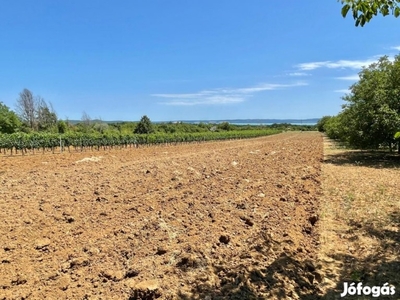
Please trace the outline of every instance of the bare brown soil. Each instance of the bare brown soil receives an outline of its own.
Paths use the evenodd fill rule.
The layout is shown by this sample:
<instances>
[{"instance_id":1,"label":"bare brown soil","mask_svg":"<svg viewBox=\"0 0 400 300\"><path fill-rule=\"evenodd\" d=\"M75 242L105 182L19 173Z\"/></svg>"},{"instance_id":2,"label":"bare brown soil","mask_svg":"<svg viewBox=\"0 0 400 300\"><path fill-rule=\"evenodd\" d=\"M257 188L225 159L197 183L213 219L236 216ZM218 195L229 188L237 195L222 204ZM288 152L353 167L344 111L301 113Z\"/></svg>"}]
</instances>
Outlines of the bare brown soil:
<instances>
[{"instance_id":1,"label":"bare brown soil","mask_svg":"<svg viewBox=\"0 0 400 300\"><path fill-rule=\"evenodd\" d=\"M41 154L0 158L0 299L301 299L316 299L321 293L318 286L324 279L317 265L319 237L318 199L321 194L321 167L323 155L322 135L315 133L283 133L258 139L172 146L75 153Z\"/></svg>"}]
</instances>

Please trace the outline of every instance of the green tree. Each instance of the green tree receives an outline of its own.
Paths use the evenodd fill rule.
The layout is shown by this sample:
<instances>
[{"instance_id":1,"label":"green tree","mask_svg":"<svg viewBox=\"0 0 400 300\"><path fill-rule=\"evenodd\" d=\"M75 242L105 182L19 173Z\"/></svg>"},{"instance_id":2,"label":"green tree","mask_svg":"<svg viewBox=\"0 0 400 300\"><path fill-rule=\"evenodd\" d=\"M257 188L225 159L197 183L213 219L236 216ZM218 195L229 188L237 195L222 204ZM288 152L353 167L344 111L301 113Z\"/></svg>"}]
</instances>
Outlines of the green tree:
<instances>
[{"instance_id":1,"label":"green tree","mask_svg":"<svg viewBox=\"0 0 400 300\"><path fill-rule=\"evenodd\" d=\"M44 100L44 99L39 96L36 100L37 101L36 108L36 115L38 130L41 131L46 131L52 128L56 128L57 122L57 115L54 110L51 104L49 106Z\"/></svg>"},{"instance_id":2,"label":"green tree","mask_svg":"<svg viewBox=\"0 0 400 300\"><path fill-rule=\"evenodd\" d=\"M145 115L144 115L139 122L134 130L134 133L137 134L148 134L153 132L153 126L149 118Z\"/></svg>"},{"instance_id":3,"label":"green tree","mask_svg":"<svg viewBox=\"0 0 400 300\"><path fill-rule=\"evenodd\" d=\"M62 120L59 120L57 123L57 125L58 133L63 134L67 132L68 128L68 126L66 122Z\"/></svg>"},{"instance_id":4,"label":"green tree","mask_svg":"<svg viewBox=\"0 0 400 300\"><path fill-rule=\"evenodd\" d=\"M343 6L341 12L343 17L347 17L346 16L350 10L355 21L355 26L363 26L371 20L375 16L379 14L386 16L392 14L397 18L400 14L400 10L399 3L400 5L400 0L340 0Z\"/></svg>"},{"instance_id":5,"label":"green tree","mask_svg":"<svg viewBox=\"0 0 400 300\"><path fill-rule=\"evenodd\" d=\"M219 124L218 123L217 128L221 130L225 130L227 131L231 130L231 124L230 126L229 122L223 122Z\"/></svg>"},{"instance_id":6,"label":"green tree","mask_svg":"<svg viewBox=\"0 0 400 300\"><path fill-rule=\"evenodd\" d=\"M23 123L25 131L39 130L40 131L48 131L49 129L56 130L57 116L51 104L47 104L43 98L39 96L34 97L31 91L25 88L19 95L16 105L16 111L20 119Z\"/></svg>"},{"instance_id":7,"label":"green tree","mask_svg":"<svg viewBox=\"0 0 400 300\"><path fill-rule=\"evenodd\" d=\"M340 140L344 142L348 142L348 130L345 129L347 129L345 120L347 116L346 113L342 112L336 116L331 117L325 122L324 127L325 132L329 138L334 139Z\"/></svg>"},{"instance_id":8,"label":"green tree","mask_svg":"<svg viewBox=\"0 0 400 300\"><path fill-rule=\"evenodd\" d=\"M324 132L326 131L325 126L326 122L331 118L333 117L330 116L323 116L317 123L317 130L320 132Z\"/></svg>"},{"instance_id":9,"label":"green tree","mask_svg":"<svg viewBox=\"0 0 400 300\"><path fill-rule=\"evenodd\" d=\"M104 133L108 131L114 131L114 130L112 127L110 130L110 126L106 123L101 121L98 121L94 123L93 128L94 130L99 132L100 133ZM116 128L115 131L118 131Z\"/></svg>"},{"instance_id":10,"label":"green tree","mask_svg":"<svg viewBox=\"0 0 400 300\"><path fill-rule=\"evenodd\" d=\"M133 122L123 122L120 127L120 132L123 134L129 134L133 132L135 128L135 123Z\"/></svg>"},{"instance_id":11,"label":"green tree","mask_svg":"<svg viewBox=\"0 0 400 300\"><path fill-rule=\"evenodd\" d=\"M14 112L1 102L0 103L0 133L5 133L10 134L16 132L20 128L22 124L15 112Z\"/></svg>"},{"instance_id":12,"label":"green tree","mask_svg":"<svg viewBox=\"0 0 400 300\"><path fill-rule=\"evenodd\" d=\"M398 148L398 153L400 153L400 131L399 131L395 134L394 138L397 143L397 148L398 146L397 150Z\"/></svg>"},{"instance_id":13,"label":"green tree","mask_svg":"<svg viewBox=\"0 0 400 300\"><path fill-rule=\"evenodd\" d=\"M81 132L87 133L91 132L92 122L92 120L90 116L84 111L83 111L81 119L81 122L76 125L77 129Z\"/></svg>"},{"instance_id":14,"label":"green tree","mask_svg":"<svg viewBox=\"0 0 400 300\"><path fill-rule=\"evenodd\" d=\"M394 136L400 127L400 55L397 55L392 63L386 55L378 60L379 61L362 70L359 74L360 80L350 87L350 93L342 98L347 102L343 107L342 115L346 117L341 118L341 126L346 128L346 134L347 142L351 145L358 148L377 148L381 145L385 144L391 147L394 140Z\"/></svg>"}]
</instances>

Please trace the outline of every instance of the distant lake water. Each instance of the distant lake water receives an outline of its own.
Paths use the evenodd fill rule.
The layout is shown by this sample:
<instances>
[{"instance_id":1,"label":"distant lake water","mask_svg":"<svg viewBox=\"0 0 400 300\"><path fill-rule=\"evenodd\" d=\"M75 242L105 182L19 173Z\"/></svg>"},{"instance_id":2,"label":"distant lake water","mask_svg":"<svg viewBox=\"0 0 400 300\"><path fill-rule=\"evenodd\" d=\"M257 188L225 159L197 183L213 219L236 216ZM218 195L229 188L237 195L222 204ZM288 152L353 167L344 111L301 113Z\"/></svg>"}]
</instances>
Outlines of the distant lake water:
<instances>
[{"instance_id":1,"label":"distant lake water","mask_svg":"<svg viewBox=\"0 0 400 300\"><path fill-rule=\"evenodd\" d=\"M250 120L249 122L244 121L242 122L233 122L220 120L206 121L183 121L181 122L192 124L198 124L202 123L207 124L220 124L226 122L233 125L240 125L245 126L249 125L254 126L266 126L276 124L285 124L298 125L302 125L315 126L317 123L318 119L314 122L290 122L290 120L287 121L289 122L285 122L285 120L283 120L276 122L255 122Z\"/></svg>"},{"instance_id":2,"label":"distant lake water","mask_svg":"<svg viewBox=\"0 0 400 300\"><path fill-rule=\"evenodd\" d=\"M300 125L306 125L313 126L317 124L315 123L230 123L228 124L237 125L245 125L260 126L264 126L276 124L283 124Z\"/></svg>"}]
</instances>

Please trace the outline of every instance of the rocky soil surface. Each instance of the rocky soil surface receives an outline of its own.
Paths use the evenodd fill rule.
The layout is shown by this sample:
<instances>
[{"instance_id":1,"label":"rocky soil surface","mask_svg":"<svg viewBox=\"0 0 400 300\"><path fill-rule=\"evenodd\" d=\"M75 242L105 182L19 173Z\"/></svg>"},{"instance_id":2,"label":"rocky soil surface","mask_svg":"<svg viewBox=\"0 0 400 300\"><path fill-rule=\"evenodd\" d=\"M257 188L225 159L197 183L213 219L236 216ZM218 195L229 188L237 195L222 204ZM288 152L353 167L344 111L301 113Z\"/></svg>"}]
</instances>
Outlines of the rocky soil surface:
<instances>
[{"instance_id":1,"label":"rocky soil surface","mask_svg":"<svg viewBox=\"0 0 400 300\"><path fill-rule=\"evenodd\" d=\"M323 278L316 262L319 242L318 231L318 201L321 190L321 166L323 155L322 136L317 133L297 132L254 139L171 146L159 146L129 149L6 157L0 157L0 299L301 299L316 299L319 292L318 285Z\"/></svg>"}]
</instances>

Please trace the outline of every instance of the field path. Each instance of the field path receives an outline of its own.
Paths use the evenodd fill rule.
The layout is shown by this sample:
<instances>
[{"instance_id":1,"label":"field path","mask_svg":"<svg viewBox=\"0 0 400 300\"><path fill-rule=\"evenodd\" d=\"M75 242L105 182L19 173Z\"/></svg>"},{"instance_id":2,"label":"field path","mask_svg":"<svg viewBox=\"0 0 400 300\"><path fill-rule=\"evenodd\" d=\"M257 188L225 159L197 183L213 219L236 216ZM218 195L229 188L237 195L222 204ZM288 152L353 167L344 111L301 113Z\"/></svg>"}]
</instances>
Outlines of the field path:
<instances>
[{"instance_id":1,"label":"field path","mask_svg":"<svg viewBox=\"0 0 400 300\"><path fill-rule=\"evenodd\" d=\"M391 284L396 287L396 295L389 297L380 296L379 299L400 299L400 212L399 189L400 162L398 155L381 152L375 152L350 150L342 148L324 136L324 162L322 166L322 195L320 199L320 240L321 244L318 256L324 278L319 287L324 291L324 300L340 299L340 295L343 291L343 283L361 282L365 285L371 286L382 286L386 283ZM372 296L360 296L356 299L371 299Z\"/></svg>"}]
</instances>

